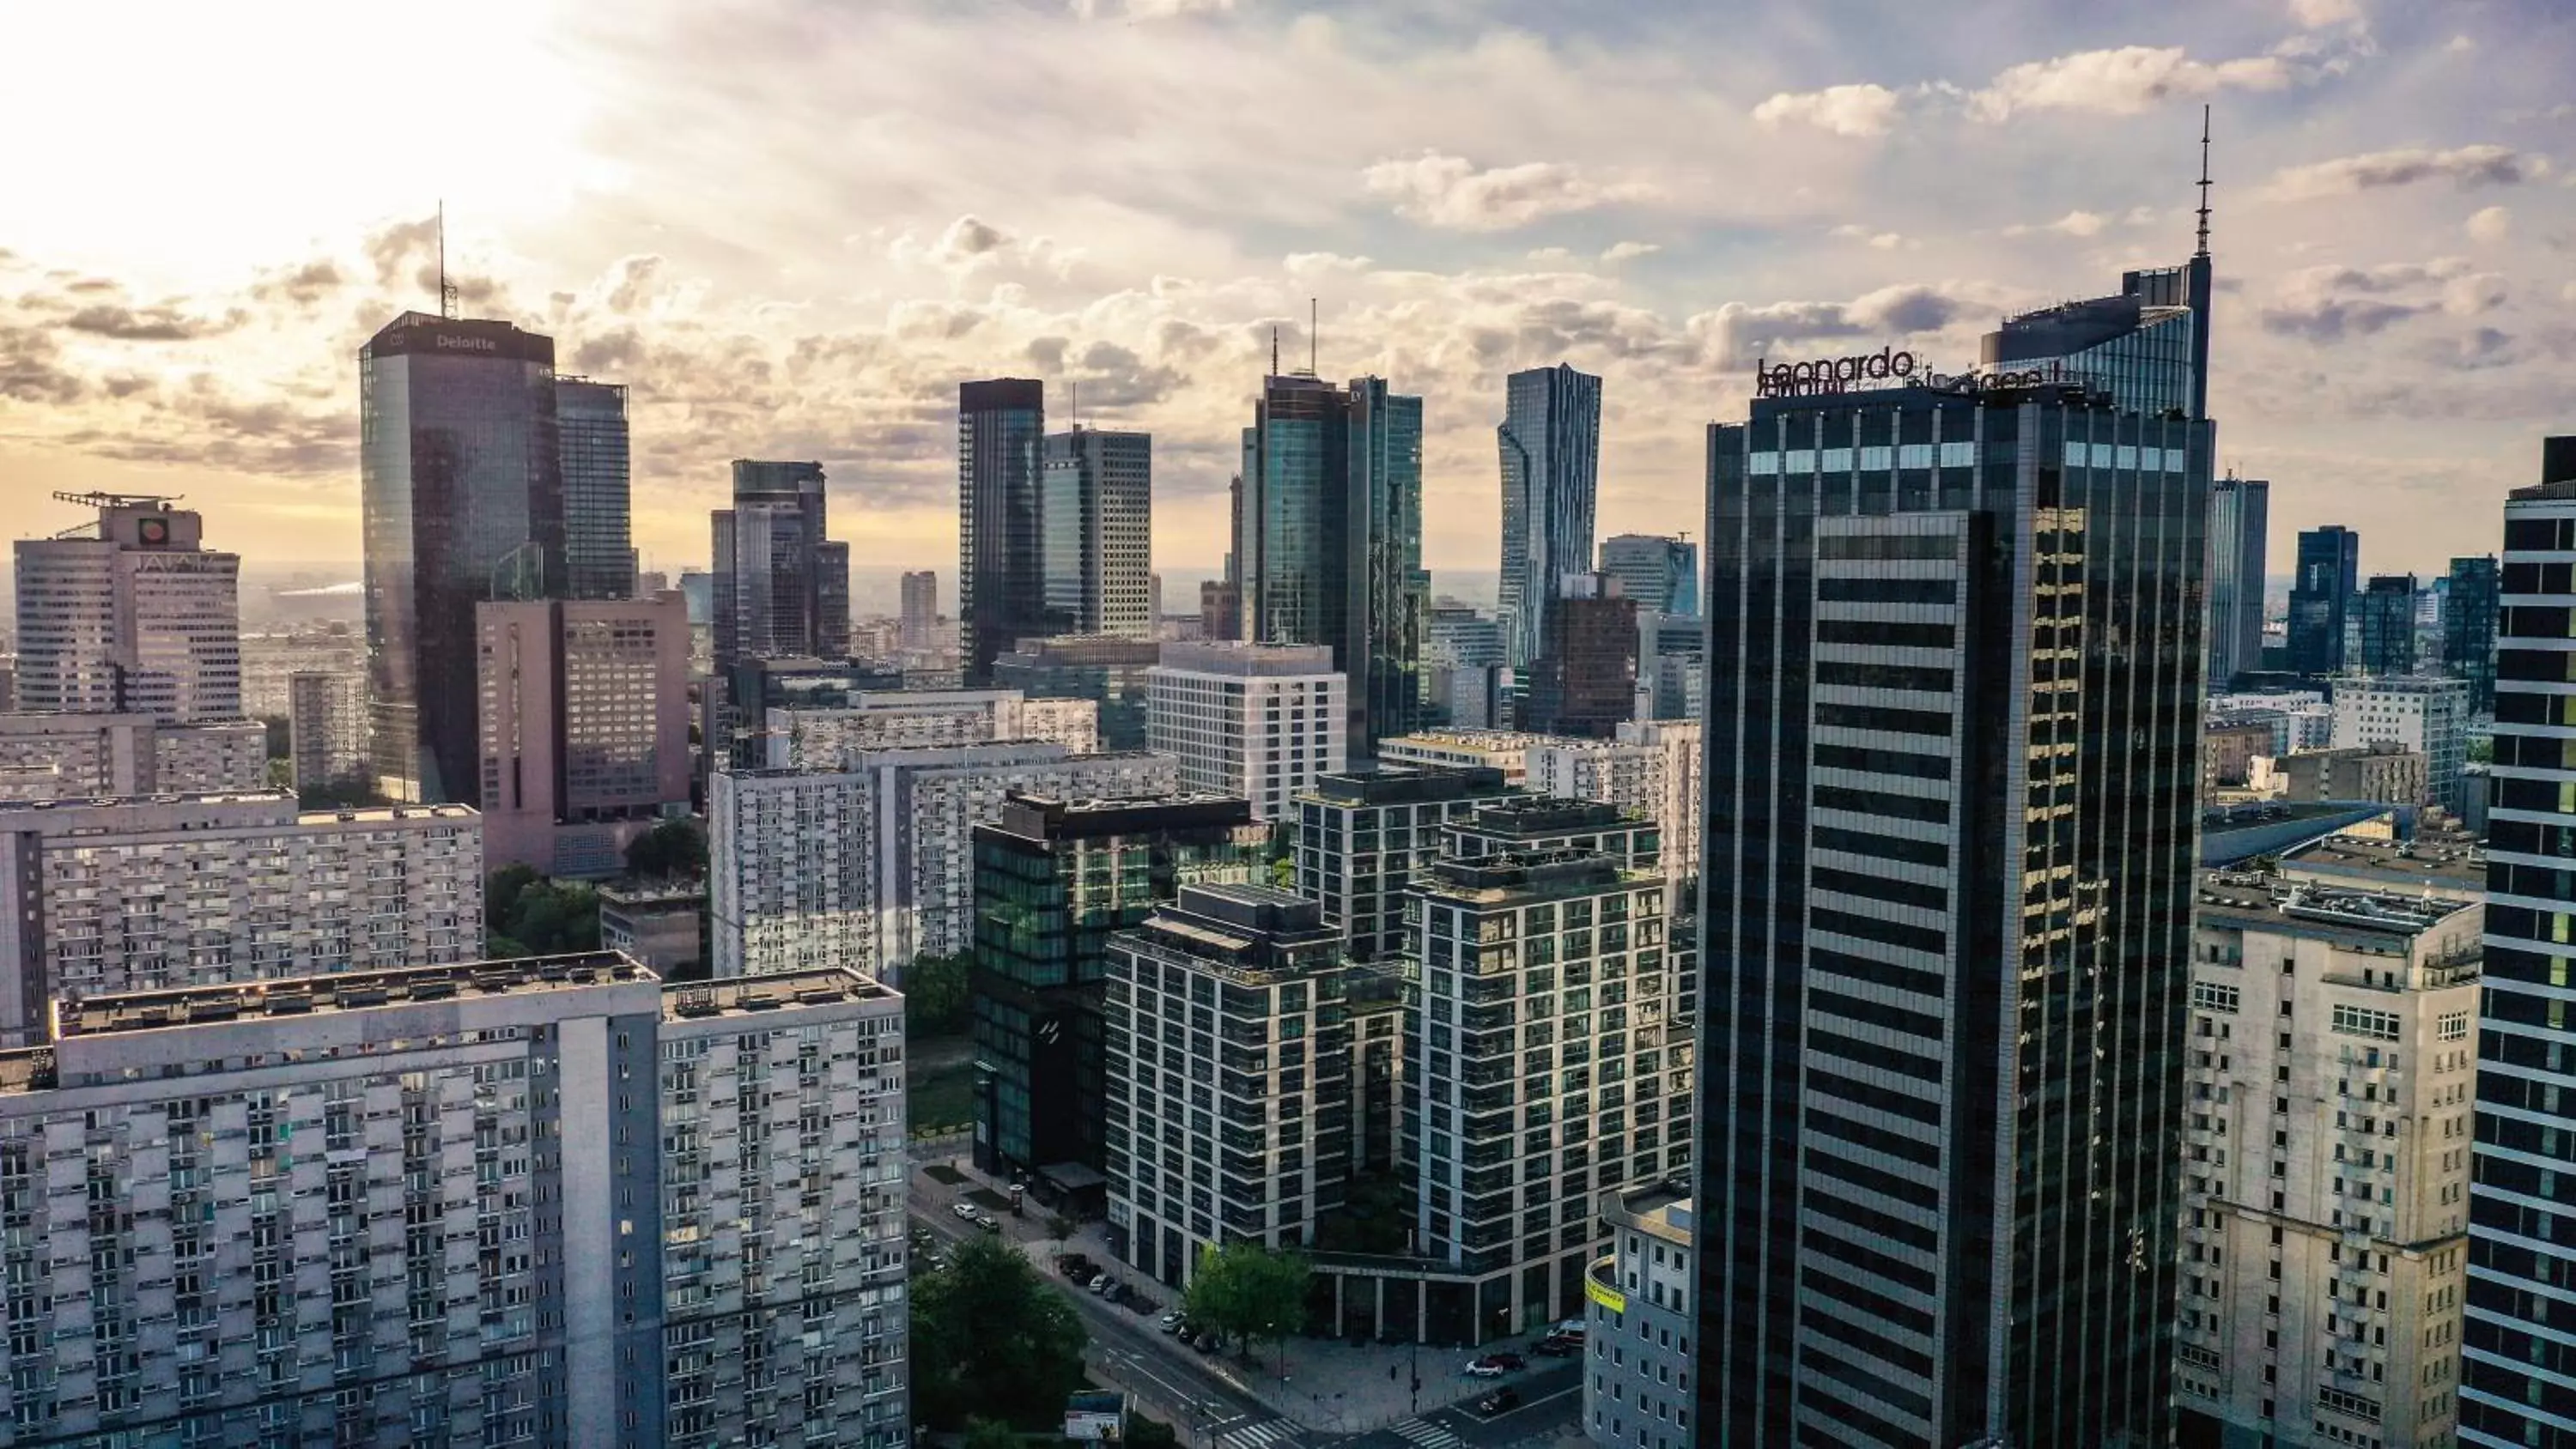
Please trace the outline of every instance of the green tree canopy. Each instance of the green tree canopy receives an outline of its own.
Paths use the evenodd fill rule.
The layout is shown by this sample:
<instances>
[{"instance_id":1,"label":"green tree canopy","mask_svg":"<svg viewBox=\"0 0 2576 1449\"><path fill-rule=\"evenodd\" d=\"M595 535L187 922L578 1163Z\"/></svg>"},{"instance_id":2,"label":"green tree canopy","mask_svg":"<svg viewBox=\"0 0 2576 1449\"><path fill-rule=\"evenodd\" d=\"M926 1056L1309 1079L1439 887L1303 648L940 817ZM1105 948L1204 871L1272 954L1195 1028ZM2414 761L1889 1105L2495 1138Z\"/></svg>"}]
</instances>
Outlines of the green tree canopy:
<instances>
[{"instance_id":1,"label":"green tree canopy","mask_svg":"<svg viewBox=\"0 0 2576 1449\"><path fill-rule=\"evenodd\" d=\"M596 890L585 883L552 881L521 863L491 873L486 882L486 953L494 959L598 950L600 939Z\"/></svg>"},{"instance_id":2,"label":"green tree canopy","mask_svg":"<svg viewBox=\"0 0 2576 1449\"><path fill-rule=\"evenodd\" d=\"M1274 1250L1249 1242L1228 1242L1202 1258L1185 1294L1186 1312L1192 1323L1201 1323L1249 1343L1262 1340L1279 1341L1303 1328L1312 1269L1301 1254Z\"/></svg>"},{"instance_id":3,"label":"green tree canopy","mask_svg":"<svg viewBox=\"0 0 2576 1449\"><path fill-rule=\"evenodd\" d=\"M902 987L906 1000L907 1032L916 1036L942 1036L965 1031L969 1022L969 954L924 954L916 957L903 968Z\"/></svg>"},{"instance_id":4,"label":"green tree canopy","mask_svg":"<svg viewBox=\"0 0 2576 1449\"><path fill-rule=\"evenodd\" d=\"M963 1440L963 1449L1022 1449L1023 1440L1007 1423L988 1418L976 1417L968 1420Z\"/></svg>"},{"instance_id":5,"label":"green tree canopy","mask_svg":"<svg viewBox=\"0 0 2576 1449\"><path fill-rule=\"evenodd\" d=\"M628 844L625 855L628 870L636 876L651 878L684 878L704 875L708 865L707 840L694 819L676 818L661 821Z\"/></svg>"},{"instance_id":6,"label":"green tree canopy","mask_svg":"<svg viewBox=\"0 0 2576 1449\"><path fill-rule=\"evenodd\" d=\"M936 1429L965 1427L973 1414L1033 1427L1060 1425L1066 1397L1081 1386L1083 1371L1081 1354L1088 1337L1072 1305L1042 1280L1037 1269L1017 1249L985 1236L958 1245L947 1264L914 1279L911 1349L915 1413Z\"/></svg>"}]
</instances>

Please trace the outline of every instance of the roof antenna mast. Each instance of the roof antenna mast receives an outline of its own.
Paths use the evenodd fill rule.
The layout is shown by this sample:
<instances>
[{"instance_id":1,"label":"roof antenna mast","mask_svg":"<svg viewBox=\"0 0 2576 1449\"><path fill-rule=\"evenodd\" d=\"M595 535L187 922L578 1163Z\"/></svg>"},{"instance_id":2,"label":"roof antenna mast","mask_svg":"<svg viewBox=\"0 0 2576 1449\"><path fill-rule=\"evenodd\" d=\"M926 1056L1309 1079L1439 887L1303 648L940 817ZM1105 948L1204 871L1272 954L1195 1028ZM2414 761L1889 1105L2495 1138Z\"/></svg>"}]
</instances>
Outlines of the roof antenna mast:
<instances>
[{"instance_id":1,"label":"roof antenna mast","mask_svg":"<svg viewBox=\"0 0 2576 1449\"><path fill-rule=\"evenodd\" d=\"M2209 256L2209 221L2210 217L2209 192L2212 183L2209 175L2210 121L2211 107L2205 103L2203 135L2201 139L2201 173L2198 183L2200 202L2198 208L2197 255L2204 257Z\"/></svg>"},{"instance_id":2,"label":"roof antenna mast","mask_svg":"<svg viewBox=\"0 0 2576 1449\"><path fill-rule=\"evenodd\" d=\"M438 283L442 319L454 319L459 291L447 278L443 198L438 205L437 230L438 265Z\"/></svg>"},{"instance_id":3,"label":"roof antenna mast","mask_svg":"<svg viewBox=\"0 0 2576 1449\"><path fill-rule=\"evenodd\" d=\"M1319 303L1317 298L1310 296L1310 357L1309 376L1319 376L1319 359L1317 330L1319 326Z\"/></svg>"},{"instance_id":4,"label":"roof antenna mast","mask_svg":"<svg viewBox=\"0 0 2576 1449\"><path fill-rule=\"evenodd\" d=\"M1275 324L1271 329L1272 355L1270 372L1273 377L1279 375L1279 339L1278 328Z\"/></svg>"}]
</instances>

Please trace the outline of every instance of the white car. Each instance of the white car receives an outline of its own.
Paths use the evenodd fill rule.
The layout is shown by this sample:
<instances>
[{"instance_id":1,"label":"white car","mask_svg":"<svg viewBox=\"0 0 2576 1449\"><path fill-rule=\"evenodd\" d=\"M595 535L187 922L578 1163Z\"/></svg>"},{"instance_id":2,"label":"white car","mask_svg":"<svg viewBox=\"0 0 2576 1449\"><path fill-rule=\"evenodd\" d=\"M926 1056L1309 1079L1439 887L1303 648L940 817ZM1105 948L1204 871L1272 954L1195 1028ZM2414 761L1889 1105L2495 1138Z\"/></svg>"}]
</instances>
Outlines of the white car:
<instances>
[{"instance_id":1,"label":"white car","mask_svg":"<svg viewBox=\"0 0 2576 1449\"><path fill-rule=\"evenodd\" d=\"M972 1203L961 1200L953 1205L952 1210L953 1214L961 1219L972 1221L978 1216L978 1210Z\"/></svg>"},{"instance_id":2,"label":"white car","mask_svg":"<svg viewBox=\"0 0 2576 1449\"><path fill-rule=\"evenodd\" d=\"M1481 1359L1468 1363L1464 1370L1467 1376L1477 1378L1498 1378L1504 1376L1505 1370L1501 1365Z\"/></svg>"}]
</instances>

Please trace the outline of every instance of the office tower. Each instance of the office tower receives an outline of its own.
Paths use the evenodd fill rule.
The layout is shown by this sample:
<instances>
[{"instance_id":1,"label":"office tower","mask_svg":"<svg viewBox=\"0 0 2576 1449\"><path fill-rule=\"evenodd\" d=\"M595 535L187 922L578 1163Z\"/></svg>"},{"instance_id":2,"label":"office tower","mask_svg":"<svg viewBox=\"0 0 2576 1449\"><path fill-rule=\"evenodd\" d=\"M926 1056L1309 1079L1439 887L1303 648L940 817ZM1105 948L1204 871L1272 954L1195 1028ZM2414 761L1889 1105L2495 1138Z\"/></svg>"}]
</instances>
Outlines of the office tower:
<instances>
[{"instance_id":1,"label":"office tower","mask_svg":"<svg viewBox=\"0 0 2576 1449\"><path fill-rule=\"evenodd\" d=\"M2346 670L2346 623L2358 590L2359 539L2357 533L2336 524L2298 534L2296 570L2289 600L2287 643L2291 670L2312 678L2338 674Z\"/></svg>"},{"instance_id":2,"label":"office tower","mask_svg":"<svg viewBox=\"0 0 2576 1449\"><path fill-rule=\"evenodd\" d=\"M2390 746L2424 755L2428 774L2426 803L2439 804L2456 817L2465 811L2465 774L2469 687L2467 680L2431 675L2406 675L2350 681L2338 687L2334 698L2334 747Z\"/></svg>"},{"instance_id":3,"label":"office tower","mask_svg":"<svg viewBox=\"0 0 2576 1449\"><path fill-rule=\"evenodd\" d=\"M2222 691L2236 675L2260 670L2266 598L2269 484L2265 481L2229 477L2215 482L2210 507L2209 686Z\"/></svg>"},{"instance_id":4,"label":"office tower","mask_svg":"<svg viewBox=\"0 0 2576 1449\"><path fill-rule=\"evenodd\" d=\"M1339 934L1324 924L1313 901L1260 885L1188 885L1139 925L1110 939L1105 987L1108 1199L1120 1260L1178 1288L1219 1244L1238 1240L1290 1248L1307 1242L1314 1218L1338 1206L1351 1169L1351 1117L1330 1107L1350 1095L1352 1029L1344 1004L1354 975L1341 960ZM1218 1042L1275 1044L1275 1048L1215 1050Z\"/></svg>"},{"instance_id":5,"label":"office tower","mask_svg":"<svg viewBox=\"0 0 2576 1449\"><path fill-rule=\"evenodd\" d=\"M1325 924L1340 932L1345 952L1356 963L1403 957L1413 945L1404 917L1407 887L1442 848L1442 825L1465 817L1480 804L1515 793L1497 769L1384 765L1369 772L1324 774L1296 797L1296 891L1321 906Z\"/></svg>"},{"instance_id":6,"label":"office tower","mask_svg":"<svg viewBox=\"0 0 2576 1449\"><path fill-rule=\"evenodd\" d=\"M938 646L938 576L932 569L903 572L900 583L900 646L907 650L929 650Z\"/></svg>"},{"instance_id":7,"label":"office tower","mask_svg":"<svg viewBox=\"0 0 2576 1449\"><path fill-rule=\"evenodd\" d=\"M638 567L632 540L629 424L625 386L560 375L555 380L555 403L562 484L565 563L564 597L586 600L620 600L638 597Z\"/></svg>"},{"instance_id":8,"label":"office tower","mask_svg":"<svg viewBox=\"0 0 2576 1449\"><path fill-rule=\"evenodd\" d=\"M917 954L963 954L973 943L972 828L998 819L1012 790L1070 799L1167 796L1180 788L1176 764L1165 755L1071 754L1055 743L1024 741L856 752L840 770L720 770L709 781L712 973L719 978L823 967L852 969L900 988L902 970Z\"/></svg>"},{"instance_id":9,"label":"office tower","mask_svg":"<svg viewBox=\"0 0 2576 1449\"><path fill-rule=\"evenodd\" d=\"M958 595L961 651L966 682L979 683L987 678L993 659L1022 637L1057 633L1045 623L1046 581L1041 476L1044 406L1042 381L1009 378L961 383L958 432L960 532Z\"/></svg>"},{"instance_id":10,"label":"office tower","mask_svg":"<svg viewBox=\"0 0 2576 1449\"><path fill-rule=\"evenodd\" d=\"M1465 666L1489 666L1504 663L1501 625L1497 619L1453 598L1435 601L1427 616L1424 657L1425 669Z\"/></svg>"},{"instance_id":11,"label":"office tower","mask_svg":"<svg viewBox=\"0 0 2576 1449\"><path fill-rule=\"evenodd\" d=\"M1691 1198L1673 1183L1601 1193L1600 1211L1611 1232L1610 1253L1592 1266L1584 1317L1587 1338L1583 1344L1593 1370L1584 1376L1581 1421L1593 1443L1615 1445L1653 1441L1689 1445L1688 1421L1693 1399L1688 1387L1693 1358L1688 1347L1694 1326L1696 1213Z\"/></svg>"},{"instance_id":12,"label":"office tower","mask_svg":"<svg viewBox=\"0 0 2576 1449\"><path fill-rule=\"evenodd\" d=\"M1347 679L1332 667L1332 651L1322 646L1196 642L1165 645L1161 663L1148 671L1149 748L1178 759L1181 789L1249 799L1257 821L1290 819L1292 798L1320 776L1345 769Z\"/></svg>"},{"instance_id":13,"label":"office tower","mask_svg":"<svg viewBox=\"0 0 2576 1449\"><path fill-rule=\"evenodd\" d=\"M21 1439L249 1445L275 1441L716 1445L786 1422L879 1449L906 1441L901 1182L902 1100L899 997L848 975L666 988L631 961L599 953L95 998L70 1009L44 1048L0 1055L0 1181L29 1239L52 1247L16 1258L21 1342L11 1352ZM73 1192L44 1192L48 1162L80 1161Z\"/></svg>"},{"instance_id":14,"label":"office tower","mask_svg":"<svg viewBox=\"0 0 2576 1449\"><path fill-rule=\"evenodd\" d=\"M682 569L677 586L687 602L690 623L694 626L711 628L715 617L715 576L710 570Z\"/></svg>"},{"instance_id":15,"label":"office tower","mask_svg":"<svg viewBox=\"0 0 2576 1449\"><path fill-rule=\"evenodd\" d=\"M1654 1182L1690 1163L1689 1052L1671 1029L1662 880L1597 853L1506 850L1470 859L1453 854L1430 864L1411 887L1418 909L1423 1019L1409 1024L1406 1129L1423 1192L1415 1219L1422 1254L1478 1281L1478 1333L1519 1331L1580 1312L1585 1269L1605 1244L1593 1193ZM1560 1073L1524 1072L1523 1030L1549 1041Z\"/></svg>"},{"instance_id":16,"label":"office tower","mask_svg":"<svg viewBox=\"0 0 2576 1449\"><path fill-rule=\"evenodd\" d=\"M200 514L171 507L168 499L93 493L56 496L96 510L94 534L18 541L14 546L19 707L30 712L141 713L163 723L182 724L242 718L237 555L204 549Z\"/></svg>"},{"instance_id":17,"label":"office tower","mask_svg":"<svg viewBox=\"0 0 2576 1449\"><path fill-rule=\"evenodd\" d=\"M1072 431L1043 438L1039 503L1046 634L1105 634L1148 641L1153 638L1155 614L1150 595L1151 435L1139 432L1104 431L1076 426ZM1003 640L1005 650L1017 641Z\"/></svg>"},{"instance_id":18,"label":"office tower","mask_svg":"<svg viewBox=\"0 0 2576 1449\"><path fill-rule=\"evenodd\" d=\"M1539 651L1531 662L1522 700L1520 726L1536 733L1607 739L1636 714L1639 635L1635 603L1617 595L1617 581L1605 575L1585 573L1566 576L1544 619Z\"/></svg>"},{"instance_id":19,"label":"office tower","mask_svg":"<svg viewBox=\"0 0 2576 1449\"><path fill-rule=\"evenodd\" d=\"M720 674L751 658L825 656L826 625L826 478L820 463L735 460L732 464L732 508L712 513L714 576L712 592L715 663ZM846 551L840 557L841 630L846 637Z\"/></svg>"},{"instance_id":20,"label":"office tower","mask_svg":"<svg viewBox=\"0 0 2576 1449\"><path fill-rule=\"evenodd\" d=\"M2416 578L2411 574L2372 576L2354 603L2358 613L2359 658L2353 662L2359 673L2372 676L2411 674L2415 670Z\"/></svg>"},{"instance_id":21,"label":"office tower","mask_svg":"<svg viewBox=\"0 0 2576 1449\"><path fill-rule=\"evenodd\" d=\"M849 546L846 542L824 540L815 547L816 586L816 620L813 652L825 659L847 659L852 653L851 591Z\"/></svg>"},{"instance_id":22,"label":"office tower","mask_svg":"<svg viewBox=\"0 0 2576 1449\"><path fill-rule=\"evenodd\" d=\"M1244 637L1240 585L1231 581L1202 581L1200 588L1201 637L1209 640L1238 641Z\"/></svg>"},{"instance_id":23,"label":"office tower","mask_svg":"<svg viewBox=\"0 0 2576 1449\"><path fill-rule=\"evenodd\" d=\"M1695 616L1639 613L1638 619L1637 693L1640 719L1689 720L1701 717L1705 696L1705 641L1703 621Z\"/></svg>"},{"instance_id":24,"label":"office tower","mask_svg":"<svg viewBox=\"0 0 2576 1449\"><path fill-rule=\"evenodd\" d=\"M1698 547L1681 539L1622 533L1600 544L1598 572L1618 579L1621 595L1631 600L1640 612L1697 617L1698 611Z\"/></svg>"},{"instance_id":25,"label":"office tower","mask_svg":"<svg viewBox=\"0 0 2576 1449\"><path fill-rule=\"evenodd\" d=\"M2206 416L2207 321L2211 296L2205 252L2186 267L2126 272L2119 295L2068 302L2013 317L1981 340L1980 372L2008 374L2031 382L2084 385L2109 394L2115 409L2153 417L2198 419Z\"/></svg>"},{"instance_id":26,"label":"office tower","mask_svg":"<svg viewBox=\"0 0 2576 1449\"><path fill-rule=\"evenodd\" d=\"M46 1000L475 959L484 948L481 818L462 806L376 808L301 813L290 791L255 792L0 805L0 1032L16 1043L43 1026Z\"/></svg>"},{"instance_id":27,"label":"office tower","mask_svg":"<svg viewBox=\"0 0 2576 1449\"><path fill-rule=\"evenodd\" d=\"M1016 689L935 691L890 690L863 692L829 705L789 705L772 708L767 723L764 768L843 770L862 754L880 750L1019 741L1047 741L1075 754L1096 753L1101 746L1097 704L1083 699L1026 699Z\"/></svg>"},{"instance_id":28,"label":"office tower","mask_svg":"<svg viewBox=\"0 0 2576 1449\"><path fill-rule=\"evenodd\" d=\"M2276 876L2210 873L2201 885L2191 969L2190 1118L2183 1132L2180 1291L2175 1374L2180 1443L2451 1444L2454 1440L2472 1187L2468 1100L2477 1050L2470 1034L2479 996L2482 907L2410 891L2281 884Z\"/></svg>"},{"instance_id":29,"label":"office tower","mask_svg":"<svg viewBox=\"0 0 2576 1449\"><path fill-rule=\"evenodd\" d=\"M183 726L161 725L143 714L0 714L0 802L35 802L176 793L258 791L267 787L265 729L256 719Z\"/></svg>"},{"instance_id":30,"label":"office tower","mask_svg":"<svg viewBox=\"0 0 2576 1449\"><path fill-rule=\"evenodd\" d=\"M2562 1445L2576 1434L2576 1369L2564 1347L2576 1332L2568 1285L2576 1282L2576 1203L2567 1188L2566 1147L2576 1136L2576 1050L2568 988L2576 953L2567 922L2576 912L2576 878L2561 850L2576 828L2576 755L2561 737L2569 628L2576 601L2564 561L2576 546L2576 435L2545 439L2540 482L2513 491L2505 505L2500 591L2518 601L2500 612L2493 784L2489 814L2483 995L2478 1025L2469 1268L2459 1403L2460 1443L2476 1446Z\"/></svg>"},{"instance_id":31,"label":"office tower","mask_svg":"<svg viewBox=\"0 0 2576 1449\"><path fill-rule=\"evenodd\" d=\"M1516 671L1528 668L1543 648L1545 620L1558 596L1561 578L1593 571L1602 379L1562 365L1513 373L1506 380L1506 417L1496 430L1501 473L1502 533L1498 607L1506 663Z\"/></svg>"},{"instance_id":32,"label":"office tower","mask_svg":"<svg viewBox=\"0 0 2576 1449\"><path fill-rule=\"evenodd\" d=\"M1159 572L1149 574L1149 598L1148 617L1156 627L1154 636L1159 637L1159 627L1164 617L1163 578Z\"/></svg>"},{"instance_id":33,"label":"office tower","mask_svg":"<svg viewBox=\"0 0 2576 1449\"><path fill-rule=\"evenodd\" d=\"M1749 422L1710 428L1708 685L1701 1098L1698 1443L1753 1445L1841 1438L1864 1411L1884 1443L1959 1446L1991 1438L2029 1449L2168 1438L2176 1176L2201 705L2210 424L2120 411L2084 387L1987 382L1975 391L1927 386L1755 399Z\"/></svg>"},{"instance_id":34,"label":"office tower","mask_svg":"<svg viewBox=\"0 0 2576 1449\"><path fill-rule=\"evenodd\" d=\"M292 785L299 792L363 789L370 779L364 678L355 675L305 671L290 675L289 729Z\"/></svg>"},{"instance_id":35,"label":"office tower","mask_svg":"<svg viewBox=\"0 0 2576 1449\"><path fill-rule=\"evenodd\" d=\"M2442 612L2443 637L2442 660L2446 670L2471 682L2470 713L2482 716L2493 714L2499 575L2496 559L2492 555L2451 559L2447 593Z\"/></svg>"},{"instance_id":36,"label":"office tower","mask_svg":"<svg viewBox=\"0 0 2576 1449\"><path fill-rule=\"evenodd\" d=\"M1018 690L1029 700L1091 701L1096 708L1097 748L1115 751L1147 749L1149 674L1160 658L1160 646L1152 641L1098 636L1020 640L1019 648L996 658L992 679L997 688Z\"/></svg>"},{"instance_id":37,"label":"office tower","mask_svg":"<svg viewBox=\"0 0 2576 1449\"><path fill-rule=\"evenodd\" d=\"M502 322L452 319L408 311L377 333L360 351L361 460L372 747L379 790L390 798L433 803L470 801L478 789L475 608L479 602L549 597L566 583L566 527L552 339Z\"/></svg>"},{"instance_id":38,"label":"office tower","mask_svg":"<svg viewBox=\"0 0 2576 1449\"><path fill-rule=\"evenodd\" d=\"M1103 1131L1106 1120L1104 985L1112 934L1137 926L1189 885L1249 884L1266 871L1267 833L1240 799L1210 796L1075 800L1013 794L996 820L973 827L974 921L969 982L976 1052L974 1156L978 1169L998 1177L1044 1179L1049 1169L1072 1164L1097 1174L1106 1168Z\"/></svg>"},{"instance_id":39,"label":"office tower","mask_svg":"<svg viewBox=\"0 0 2576 1449\"><path fill-rule=\"evenodd\" d=\"M1429 577L1421 565L1422 399L1392 393L1384 380L1367 376L1339 389L1308 374L1266 377L1253 426L1243 433L1245 493L1236 547L1245 637L1261 644L1330 646L1332 667L1348 678L1345 756L1367 759L1377 739L1413 729L1419 717L1421 656Z\"/></svg>"},{"instance_id":40,"label":"office tower","mask_svg":"<svg viewBox=\"0 0 2576 1449\"><path fill-rule=\"evenodd\" d=\"M480 796L487 864L527 864L552 877L598 878L623 872L625 847L661 819L689 811L693 763L688 740L689 632L681 596L669 592L651 600L487 603L477 609L479 690Z\"/></svg>"}]
</instances>

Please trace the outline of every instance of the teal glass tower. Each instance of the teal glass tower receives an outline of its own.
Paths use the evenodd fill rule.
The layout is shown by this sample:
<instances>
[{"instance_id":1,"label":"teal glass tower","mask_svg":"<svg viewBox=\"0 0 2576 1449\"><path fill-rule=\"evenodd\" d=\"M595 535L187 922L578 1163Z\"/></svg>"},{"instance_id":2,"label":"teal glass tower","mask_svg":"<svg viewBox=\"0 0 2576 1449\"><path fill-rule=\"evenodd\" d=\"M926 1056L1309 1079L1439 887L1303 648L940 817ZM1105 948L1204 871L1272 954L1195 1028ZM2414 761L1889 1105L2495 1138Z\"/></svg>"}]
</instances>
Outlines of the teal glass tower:
<instances>
[{"instance_id":1,"label":"teal glass tower","mask_svg":"<svg viewBox=\"0 0 2576 1449\"><path fill-rule=\"evenodd\" d=\"M1602 379L1561 365L1514 373L1507 379L1506 420L1496 429L1501 472L1502 528L1498 605L1506 663L1519 672L1531 669L1546 638L1546 618L1564 577L1593 571Z\"/></svg>"}]
</instances>

